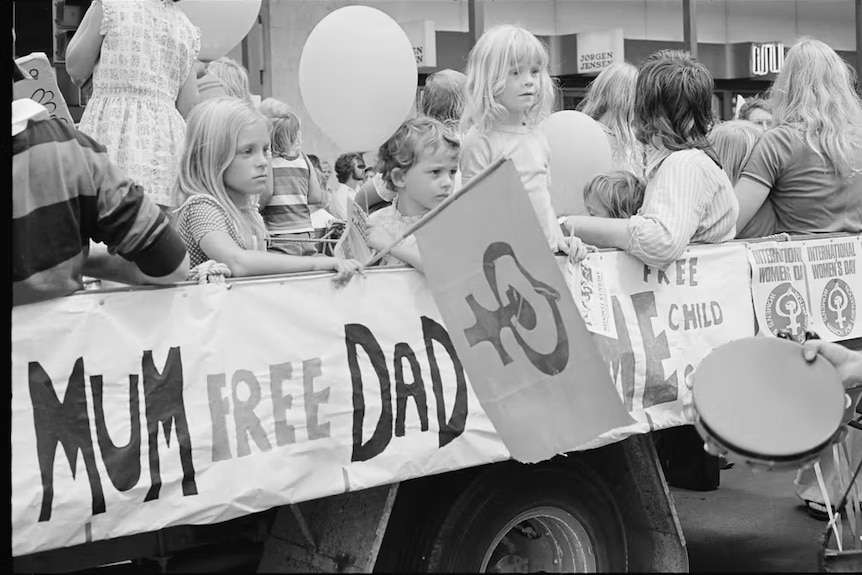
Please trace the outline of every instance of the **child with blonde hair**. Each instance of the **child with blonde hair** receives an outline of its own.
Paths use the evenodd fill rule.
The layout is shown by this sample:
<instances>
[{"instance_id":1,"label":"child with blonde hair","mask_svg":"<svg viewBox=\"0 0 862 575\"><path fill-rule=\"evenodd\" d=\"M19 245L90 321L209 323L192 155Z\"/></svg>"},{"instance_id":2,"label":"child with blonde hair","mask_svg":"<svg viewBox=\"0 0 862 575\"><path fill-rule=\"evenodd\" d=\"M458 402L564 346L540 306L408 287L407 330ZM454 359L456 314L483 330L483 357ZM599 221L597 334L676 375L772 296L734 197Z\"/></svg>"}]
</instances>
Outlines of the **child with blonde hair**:
<instances>
[{"instance_id":1,"label":"child with blonde hair","mask_svg":"<svg viewBox=\"0 0 862 575\"><path fill-rule=\"evenodd\" d=\"M271 125L272 189L268 188L261 194L259 208L271 239L270 251L299 256L313 255L317 253L314 243L310 241L314 232L309 204L318 204L323 198L317 175L308 158L301 152L302 136L300 121L293 112L286 112L281 116L274 118Z\"/></svg>"},{"instance_id":2,"label":"child with blonde hair","mask_svg":"<svg viewBox=\"0 0 862 575\"><path fill-rule=\"evenodd\" d=\"M293 112L289 104L273 97L267 97L262 101L258 107L258 111L271 120L279 117L283 117Z\"/></svg>"},{"instance_id":3,"label":"child with blonde hair","mask_svg":"<svg viewBox=\"0 0 862 575\"><path fill-rule=\"evenodd\" d=\"M209 63L206 69L206 73L213 76L219 80L227 95L245 100L252 101L251 97L249 80L247 70L233 59L225 56L217 59Z\"/></svg>"},{"instance_id":4,"label":"child with blonde hair","mask_svg":"<svg viewBox=\"0 0 862 575\"><path fill-rule=\"evenodd\" d=\"M645 190L645 184L643 180L631 172L623 170L597 174L584 187L584 201L589 215L607 218L628 218L636 214L643 203Z\"/></svg>"},{"instance_id":5,"label":"child with blonde hair","mask_svg":"<svg viewBox=\"0 0 862 575\"><path fill-rule=\"evenodd\" d=\"M226 264L234 277L322 270L337 271L336 280L346 280L360 265L352 260L344 261L324 256L304 257L266 252L266 232L263 220L252 201L266 189L270 142L269 122L248 101L227 97L206 100L194 108L189 116L184 149L180 162L180 172L174 191L176 203L175 224L188 251L192 267L211 259Z\"/></svg>"},{"instance_id":6,"label":"child with blonde hair","mask_svg":"<svg viewBox=\"0 0 862 575\"><path fill-rule=\"evenodd\" d=\"M555 86L548 72L549 58L547 48L530 32L517 26L503 25L486 30L469 54L466 74L465 105L461 120L462 131L467 131L463 141L461 167L463 185L467 185L478 174L500 157L510 158L518 172L549 246L554 251L571 252L570 241L580 245L578 238L565 238L559 227L551 201L549 182L550 145L538 126L551 112L555 96Z\"/></svg>"},{"instance_id":7,"label":"child with blonde hair","mask_svg":"<svg viewBox=\"0 0 862 575\"><path fill-rule=\"evenodd\" d=\"M634 65L624 62L616 62L603 70L589 85L586 97L581 104L580 110L598 122L606 133L611 147L614 169L629 170L640 176L644 174L645 153L643 145L638 141L634 129L634 107L637 70Z\"/></svg>"},{"instance_id":8,"label":"child with blonde hair","mask_svg":"<svg viewBox=\"0 0 862 575\"><path fill-rule=\"evenodd\" d=\"M406 120L378 151L378 168L385 182L397 192L394 204L376 211L368 216L368 228L367 244L374 250L381 251L403 235L407 230L451 194L458 167L460 144L458 138L441 122L428 116ZM410 235L380 261L385 266L406 263L422 271L421 259L414 235Z\"/></svg>"}]
</instances>

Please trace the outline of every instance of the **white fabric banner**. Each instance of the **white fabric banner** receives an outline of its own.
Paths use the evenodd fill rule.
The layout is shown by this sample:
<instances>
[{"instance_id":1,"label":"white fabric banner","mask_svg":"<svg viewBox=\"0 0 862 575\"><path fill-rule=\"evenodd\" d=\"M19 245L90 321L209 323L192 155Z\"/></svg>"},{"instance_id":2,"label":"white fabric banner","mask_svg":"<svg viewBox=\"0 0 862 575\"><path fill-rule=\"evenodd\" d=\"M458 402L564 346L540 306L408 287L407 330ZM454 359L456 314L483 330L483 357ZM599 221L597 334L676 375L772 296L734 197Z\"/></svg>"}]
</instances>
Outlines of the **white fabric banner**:
<instances>
[{"instance_id":1,"label":"white fabric banner","mask_svg":"<svg viewBox=\"0 0 862 575\"><path fill-rule=\"evenodd\" d=\"M568 275L571 289L589 329L594 335L620 395L636 423L609 431L583 447L594 447L621 440L631 435L692 423L690 408L692 400L690 376L702 359L718 346L737 339L754 335L754 319L749 297L748 267L745 244L724 244L720 246L692 246L664 272L647 266L632 256L617 251L592 253Z\"/></svg>"},{"instance_id":2,"label":"white fabric banner","mask_svg":"<svg viewBox=\"0 0 862 575\"><path fill-rule=\"evenodd\" d=\"M803 339L806 330L815 331L823 340L836 341L862 337L862 324L859 320L857 298L862 292L862 235L811 240L784 242L762 242L748 245L748 256L752 270L752 297L760 332L776 334L783 329L799 340Z\"/></svg>"},{"instance_id":3,"label":"white fabric banner","mask_svg":"<svg viewBox=\"0 0 862 575\"><path fill-rule=\"evenodd\" d=\"M326 276L315 275L236 281L229 287L202 285L109 292L90 292L12 309L12 556L160 529L170 525L215 523L278 506L506 459L510 456L473 393L423 277L410 269L371 270L337 290ZM582 448L603 446L633 434L688 423L684 410L692 398L685 379L707 353L720 344L754 333L744 244L692 248L664 274L622 253L593 253L573 277L566 277L607 362L621 398L638 423L609 431Z\"/></svg>"}]
</instances>

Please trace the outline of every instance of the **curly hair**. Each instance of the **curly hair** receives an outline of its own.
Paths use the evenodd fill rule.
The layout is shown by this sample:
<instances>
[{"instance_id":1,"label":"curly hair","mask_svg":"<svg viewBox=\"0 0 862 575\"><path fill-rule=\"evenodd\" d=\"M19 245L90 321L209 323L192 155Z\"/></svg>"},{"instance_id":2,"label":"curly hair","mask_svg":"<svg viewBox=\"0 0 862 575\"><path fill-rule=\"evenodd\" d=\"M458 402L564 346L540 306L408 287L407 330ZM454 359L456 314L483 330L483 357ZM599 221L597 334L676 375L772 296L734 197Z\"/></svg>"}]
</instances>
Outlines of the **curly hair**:
<instances>
[{"instance_id":1,"label":"curly hair","mask_svg":"<svg viewBox=\"0 0 862 575\"><path fill-rule=\"evenodd\" d=\"M524 28L511 25L498 25L484 32L468 55L465 92L465 105L461 120L462 132L475 124L480 131L487 131L508 113L499 100L504 92L511 69L526 62L538 67L541 71L536 101L526 113L526 119L529 125L536 126L551 114L556 95L556 85L549 73L549 55L547 47L535 36Z\"/></svg>"},{"instance_id":2,"label":"curly hair","mask_svg":"<svg viewBox=\"0 0 862 575\"><path fill-rule=\"evenodd\" d=\"M695 148L702 149L710 147L707 136L713 124L712 103L714 80L709 71L686 52L678 50L661 50L647 57L642 63L637 76L635 103L635 127L639 140L646 144L653 143L656 139L667 149L672 151Z\"/></svg>"},{"instance_id":3,"label":"curly hair","mask_svg":"<svg viewBox=\"0 0 862 575\"><path fill-rule=\"evenodd\" d=\"M436 151L445 147L457 155L460 150L460 140L449 128L437 119L425 116L406 120L386 142L379 147L377 170L389 186L393 186L392 177L392 171L397 168L406 171L416 164L422 152L429 149Z\"/></svg>"},{"instance_id":4,"label":"curly hair","mask_svg":"<svg viewBox=\"0 0 862 575\"><path fill-rule=\"evenodd\" d=\"M773 126L789 125L800 133L809 147L826 162L830 163L838 176L844 178L850 177L856 172L852 166L860 148L853 140L853 133L862 127L862 103L854 89L855 75L850 68L833 49L824 43L809 37L803 37L789 49L782 67L768 93L772 104Z\"/></svg>"},{"instance_id":5,"label":"curly hair","mask_svg":"<svg viewBox=\"0 0 862 575\"><path fill-rule=\"evenodd\" d=\"M597 174L585 185L583 193L585 203L590 196L595 196L608 212L610 218L628 218L636 214L643 204L645 192L645 184L643 180L631 172L623 170L615 171Z\"/></svg>"},{"instance_id":6,"label":"curly hair","mask_svg":"<svg viewBox=\"0 0 862 575\"><path fill-rule=\"evenodd\" d=\"M337 158L334 167L337 180L340 183L345 183L350 177L353 172L353 161L356 160L363 164L363 159L361 154L357 152L349 152L341 155Z\"/></svg>"},{"instance_id":7,"label":"curly hair","mask_svg":"<svg viewBox=\"0 0 862 575\"><path fill-rule=\"evenodd\" d=\"M750 116L752 112L758 109L771 113L771 106L768 100L757 96L745 100L742 106L740 107L738 117L739 120L750 120Z\"/></svg>"}]
</instances>

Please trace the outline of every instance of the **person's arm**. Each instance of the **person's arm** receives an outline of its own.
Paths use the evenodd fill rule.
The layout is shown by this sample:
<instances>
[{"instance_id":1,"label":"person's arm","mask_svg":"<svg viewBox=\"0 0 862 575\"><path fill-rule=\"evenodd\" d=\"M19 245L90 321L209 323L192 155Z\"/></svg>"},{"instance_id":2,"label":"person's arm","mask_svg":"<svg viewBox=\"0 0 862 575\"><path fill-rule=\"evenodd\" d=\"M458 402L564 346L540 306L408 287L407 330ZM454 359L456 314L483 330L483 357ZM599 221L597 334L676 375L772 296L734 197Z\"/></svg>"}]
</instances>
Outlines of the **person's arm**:
<instances>
[{"instance_id":1,"label":"person's arm","mask_svg":"<svg viewBox=\"0 0 862 575\"><path fill-rule=\"evenodd\" d=\"M317 205L322 203L324 199L324 195L320 183L316 169L312 164L307 155L303 153L302 156L305 161L309 171L309 186L307 200L307 205Z\"/></svg>"},{"instance_id":2,"label":"person's arm","mask_svg":"<svg viewBox=\"0 0 862 575\"><path fill-rule=\"evenodd\" d=\"M586 243L601 248L617 248L623 250L628 246L629 238L629 219L615 219L576 215L567 217L566 227L576 236Z\"/></svg>"},{"instance_id":3,"label":"person's arm","mask_svg":"<svg viewBox=\"0 0 862 575\"><path fill-rule=\"evenodd\" d=\"M341 280L351 275L358 267L358 263L352 260L342 261L334 257L318 256L295 256L255 250L246 250L239 246L226 231L214 230L206 233L200 240L200 247L209 259L226 264L230 269L233 277L239 277L313 271L329 270L337 272L336 280Z\"/></svg>"},{"instance_id":4,"label":"person's arm","mask_svg":"<svg viewBox=\"0 0 862 575\"><path fill-rule=\"evenodd\" d=\"M142 285L153 284L158 285L173 284L187 280L190 268L188 253L176 268L164 276L150 276L142 272L136 264L118 255L111 254L106 246L102 244L92 244L83 268L83 275L131 285Z\"/></svg>"},{"instance_id":5,"label":"person's arm","mask_svg":"<svg viewBox=\"0 0 862 575\"><path fill-rule=\"evenodd\" d=\"M770 188L762 183L746 176L742 176L737 183L734 189L739 205L739 213L736 226L738 230L743 230L752 219L764 203L769 195Z\"/></svg>"},{"instance_id":6,"label":"person's arm","mask_svg":"<svg viewBox=\"0 0 862 575\"><path fill-rule=\"evenodd\" d=\"M78 28L66 48L65 63L66 70L73 82L78 86L82 86L92 74L96 63L99 57L103 38L101 34L101 29L103 14L102 6L100 1L93 1Z\"/></svg>"},{"instance_id":7,"label":"person's arm","mask_svg":"<svg viewBox=\"0 0 862 575\"><path fill-rule=\"evenodd\" d=\"M185 119L188 115L194 107L199 101L199 95L197 81L196 71L193 65L186 80L180 90L176 102L176 108Z\"/></svg>"}]
</instances>

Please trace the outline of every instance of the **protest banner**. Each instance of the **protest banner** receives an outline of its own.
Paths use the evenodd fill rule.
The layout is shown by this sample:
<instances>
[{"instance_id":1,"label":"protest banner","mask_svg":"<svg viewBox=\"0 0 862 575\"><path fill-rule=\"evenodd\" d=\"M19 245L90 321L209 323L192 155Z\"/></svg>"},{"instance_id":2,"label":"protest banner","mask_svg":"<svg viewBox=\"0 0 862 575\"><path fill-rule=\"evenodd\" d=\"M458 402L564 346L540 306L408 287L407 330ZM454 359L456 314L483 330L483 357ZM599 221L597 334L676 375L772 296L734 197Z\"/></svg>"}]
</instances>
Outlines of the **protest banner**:
<instances>
[{"instance_id":1,"label":"protest banner","mask_svg":"<svg viewBox=\"0 0 862 575\"><path fill-rule=\"evenodd\" d=\"M838 341L862 336L862 328L857 319L856 295L862 292L860 235L785 242L767 242L748 245L748 255L752 270L751 288L755 311L760 331L774 335L783 329L801 342L807 330L815 331L823 340Z\"/></svg>"},{"instance_id":2,"label":"protest banner","mask_svg":"<svg viewBox=\"0 0 862 575\"><path fill-rule=\"evenodd\" d=\"M328 276L282 277L232 282L229 290L213 284L107 293L89 292L13 309L12 366L12 551L14 556L185 524L214 523L279 506L510 458L478 404L422 276L411 270L371 270L337 290Z\"/></svg>"},{"instance_id":3,"label":"protest banner","mask_svg":"<svg viewBox=\"0 0 862 575\"><path fill-rule=\"evenodd\" d=\"M613 429L582 447L594 447L610 440L617 441L630 435L691 423L688 409L692 401L690 376L704 357L716 347L739 338L754 335L753 313L748 295L749 285L745 245L725 244L718 246L692 246L665 271L649 267L633 257L619 251L602 251L590 254L579 264L569 266L569 279L574 298L607 364L618 392L635 423L627 427Z\"/></svg>"},{"instance_id":4,"label":"protest banner","mask_svg":"<svg viewBox=\"0 0 862 575\"><path fill-rule=\"evenodd\" d=\"M14 60L22 70L29 78L13 83L13 99L26 98L31 99L45 107L52 118L60 119L70 125L75 125L65 100L59 88L54 70L45 53L37 52Z\"/></svg>"},{"instance_id":5,"label":"protest banner","mask_svg":"<svg viewBox=\"0 0 862 575\"><path fill-rule=\"evenodd\" d=\"M415 230L426 279L478 399L514 459L533 463L572 449L613 428L630 423L604 365L570 295L567 285L550 251L512 161L495 164L423 219L424 225Z\"/></svg>"}]
</instances>

